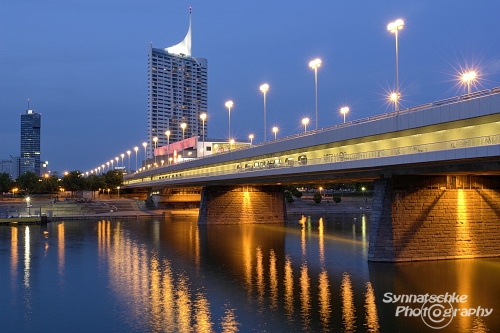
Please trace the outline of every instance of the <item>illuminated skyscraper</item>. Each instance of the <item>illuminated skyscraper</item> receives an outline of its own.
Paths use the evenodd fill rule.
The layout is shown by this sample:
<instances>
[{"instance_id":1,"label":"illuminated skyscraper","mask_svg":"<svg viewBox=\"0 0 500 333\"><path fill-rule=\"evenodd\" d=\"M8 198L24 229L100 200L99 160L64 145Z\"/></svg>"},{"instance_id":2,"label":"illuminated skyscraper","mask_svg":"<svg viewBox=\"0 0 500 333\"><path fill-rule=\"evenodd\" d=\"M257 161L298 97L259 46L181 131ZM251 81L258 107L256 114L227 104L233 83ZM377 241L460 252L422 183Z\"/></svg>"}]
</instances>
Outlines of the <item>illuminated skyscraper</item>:
<instances>
[{"instance_id":1,"label":"illuminated skyscraper","mask_svg":"<svg viewBox=\"0 0 500 333\"><path fill-rule=\"evenodd\" d=\"M185 137L207 135L207 119L204 123L205 128L203 132L203 122L199 115L207 112L207 60L203 58L194 58L191 54L191 9L190 11L189 28L184 40L178 44L164 49L153 48L150 44L148 62L148 159L153 156L154 145L153 138L157 137L156 147L167 146L167 141L171 143L182 140L183 136L182 123L187 123L184 132ZM166 130L170 130L169 140L165 134Z\"/></svg>"},{"instance_id":2,"label":"illuminated skyscraper","mask_svg":"<svg viewBox=\"0 0 500 333\"><path fill-rule=\"evenodd\" d=\"M28 108L25 114L21 114L21 126L20 149L20 175L28 171L34 172L36 175L40 176L40 145L41 123L41 115Z\"/></svg>"}]
</instances>

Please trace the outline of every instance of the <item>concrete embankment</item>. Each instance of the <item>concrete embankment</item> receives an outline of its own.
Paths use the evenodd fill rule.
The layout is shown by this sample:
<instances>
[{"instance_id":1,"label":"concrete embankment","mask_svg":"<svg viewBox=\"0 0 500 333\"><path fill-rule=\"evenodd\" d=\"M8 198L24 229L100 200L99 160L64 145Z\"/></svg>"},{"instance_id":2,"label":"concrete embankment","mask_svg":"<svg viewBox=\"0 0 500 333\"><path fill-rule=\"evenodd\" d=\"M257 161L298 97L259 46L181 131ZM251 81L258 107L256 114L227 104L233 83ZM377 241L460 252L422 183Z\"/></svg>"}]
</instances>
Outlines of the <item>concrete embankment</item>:
<instances>
[{"instance_id":1,"label":"concrete embankment","mask_svg":"<svg viewBox=\"0 0 500 333\"><path fill-rule=\"evenodd\" d=\"M336 203L331 199L324 199L319 203L315 203L311 197L294 198L294 202L286 204L287 214L311 214L334 213L354 213L358 212L367 213L371 212L372 197L345 197L340 200L342 202Z\"/></svg>"}]
</instances>

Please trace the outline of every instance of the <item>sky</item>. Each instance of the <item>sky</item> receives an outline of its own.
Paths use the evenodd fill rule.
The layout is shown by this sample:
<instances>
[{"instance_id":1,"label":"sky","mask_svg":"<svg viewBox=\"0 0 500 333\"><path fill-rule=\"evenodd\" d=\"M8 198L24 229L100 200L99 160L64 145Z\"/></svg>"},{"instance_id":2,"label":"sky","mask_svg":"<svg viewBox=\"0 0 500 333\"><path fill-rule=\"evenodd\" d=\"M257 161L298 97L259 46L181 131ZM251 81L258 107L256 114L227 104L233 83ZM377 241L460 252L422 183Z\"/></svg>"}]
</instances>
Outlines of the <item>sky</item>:
<instances>
[{"instance_id":1,"label":"sky","mask_svg":"<svg viewBox=\"0 0 500 333\"><path fill-rule=\"evenodd\" d=\"M401 17L406 23L398 35L399 73L403 109L463 94L467 90L458 83L461 69L474 68L480 76L474 90L490 89L500 85L499 1L441 0L396 1L266 0L241 1L227 0L1 0L0 5L0 160L20 155L20 114L25 113L30 99L30 108L42 114L41 159L48 162L51 171L89 171L145 141L147 137L147 53L150 42L156 48L169 47L181 41L187 32L190 6L192 6L192 56L208 59L208 138L227 138L228 116L224 103L230 99L235 103L231 111L231 132L244 141L250 133L255 134L254 142L261 142L263 137L263 96L258 87L268 82L267 109L268 140L272 135L271 126L279 127L278 138L303 131L302 118L309 117L315 127L315 95L314 72L308 66L309 60L320 57L323 65L318 69L318 129L344 122L339 108L349 106L348 121L392 111L386 97L395 85L395 36L387 31L387 24Z\"/></svg>"}]
</instances>

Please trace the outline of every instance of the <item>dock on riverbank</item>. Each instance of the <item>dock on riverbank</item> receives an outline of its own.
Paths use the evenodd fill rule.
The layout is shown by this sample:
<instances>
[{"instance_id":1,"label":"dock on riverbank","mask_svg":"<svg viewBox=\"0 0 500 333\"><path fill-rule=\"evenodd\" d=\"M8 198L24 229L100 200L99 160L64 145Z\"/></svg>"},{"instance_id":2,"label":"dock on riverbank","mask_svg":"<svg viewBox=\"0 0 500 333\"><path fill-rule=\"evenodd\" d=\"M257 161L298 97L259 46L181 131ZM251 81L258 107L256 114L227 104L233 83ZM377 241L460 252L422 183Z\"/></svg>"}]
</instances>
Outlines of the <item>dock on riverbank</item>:
<instances>
[{"instance_id":1,"label":"dock on riverbank","mask_svg":"<svg viewBox=\"0 0 500 333\"><path fill-rule=\"evenodd\" d=\"M4 218L0 218L0 226L17 225L30 225L47 223L48 221L46 216L35 216L31 217L18 217Z\"/></svg>"}]
</instances>

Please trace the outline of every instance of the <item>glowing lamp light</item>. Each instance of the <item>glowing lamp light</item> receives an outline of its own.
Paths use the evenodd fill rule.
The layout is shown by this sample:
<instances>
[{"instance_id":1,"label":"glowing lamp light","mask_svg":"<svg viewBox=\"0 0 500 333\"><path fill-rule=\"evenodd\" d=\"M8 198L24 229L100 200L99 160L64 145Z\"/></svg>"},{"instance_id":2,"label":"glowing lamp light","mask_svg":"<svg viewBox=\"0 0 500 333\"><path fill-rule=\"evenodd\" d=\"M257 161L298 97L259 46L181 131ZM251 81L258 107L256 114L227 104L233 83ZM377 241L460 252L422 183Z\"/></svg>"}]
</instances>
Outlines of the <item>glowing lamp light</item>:
<instances>
[{"instance_id":1,"label":"glowing lamp light","mask_svg":"<svg viewBox=\"0 0 500 333\"><path fill-rule=\"evenodd\" d=\"M396 33L397 30L402 30L404 26L404 22L402 19L398 19L393 22L390 22L387 27L387 30L391 32L392 33Z\"/></svg>"}]
</instances>

